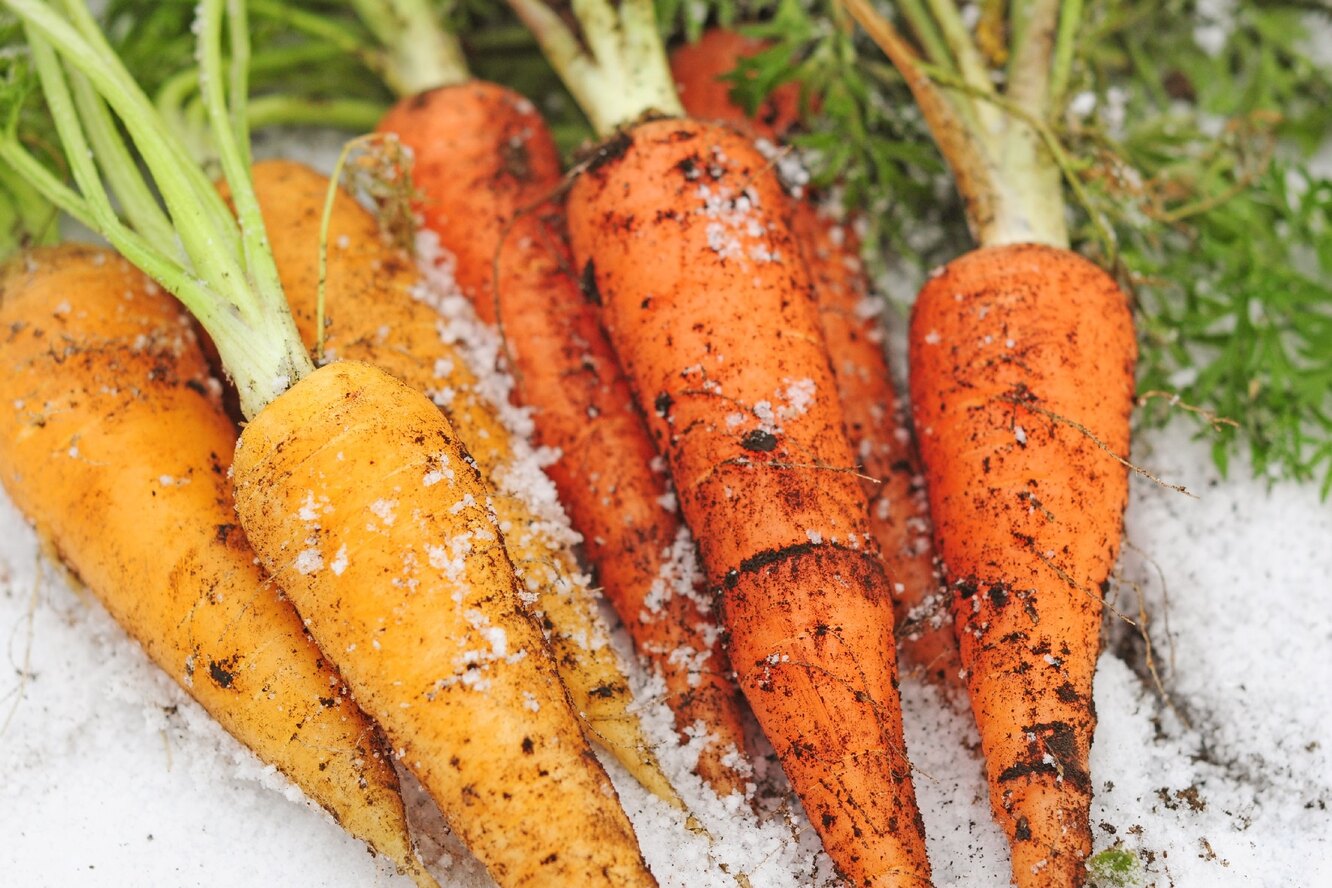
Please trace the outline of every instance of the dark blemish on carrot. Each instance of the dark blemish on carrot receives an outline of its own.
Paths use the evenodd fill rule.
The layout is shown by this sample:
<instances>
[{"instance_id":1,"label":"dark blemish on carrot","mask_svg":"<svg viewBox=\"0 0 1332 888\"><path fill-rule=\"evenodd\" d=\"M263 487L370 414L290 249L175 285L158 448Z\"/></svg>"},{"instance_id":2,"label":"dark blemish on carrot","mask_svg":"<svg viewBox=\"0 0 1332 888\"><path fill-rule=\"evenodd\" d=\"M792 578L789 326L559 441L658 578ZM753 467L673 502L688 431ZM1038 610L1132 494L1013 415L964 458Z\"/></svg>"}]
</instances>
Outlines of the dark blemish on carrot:
<instances>
[{"instance_id":1,"label":"dark blemish on carrot","mask_svg":"<svg viewBox=\"0 0 1332 888\"><path fill-rule=\"evenodd\" d=\"M820 547L813 543L803 543L778 549L766 550L742 561L739 568L741 573L750 573L774 564L809 553Z\"/></svg>"},{"instance_id":2,"label":"dark blemish on carrot","mask_svg":"<svg viewBox=\"0 0 1332 888\"><path fill-rule=\"evenodd\" d=\"M1008 591L1002 583L998 583L991 586L987 593L990 600L996 608L1001 609L1008 603L1009 597Z\"/></svg>"},{"instance_id":3,"label":"dark blemish on carrot","mask_svg":"<svg viewBox=\"0 0 1332 888\"><path fill-rule=\"evenodd\" d=\"M223 665L211 660L209 662L209 674L211 679L220 687L224 689L230 688L234 681L235 676L233 672L227 670ZM234 661L229 660L227 665L234 665Z\"/></svg>"},{"instance_id":4,"label":"dark blemish on carrot","mask_svg":"<svg viewBox=\"0 0 1332 888\"><path fill-rule=\"evenodd\" d=\"M589 696L605 699L612 699L616 694L616 690L613 686L603 685L598 687L594 688L589 691Z\"/></svg>"},{"instance_id":5,"label":"dark blemish on carrot","mask_svg":"<svg viewBox=\"0 0 1332 888\"><path fill-rule=\"evenodd\" d=\"M603 306L602 298L596 282L595 271L595 259L589 259L583 268L579 280L579 287L585 299L590 303L597 306Z\"/></svg>"},{"instance_id":6,"label":"dark blemish on carrot","mask_svg":"<svg viewBox=\"0 0 1332 888\"><path fill-rule=\"evenodd\" d=\"M628 132L620 132L596 148L592 158L587 167L587 173L594 173L625 155L634 142Z\"/></svg>"},{"instance_id":7,"label":"dark blemish on carrot","mask_svg":"<svg viewBox=\"0 0 1332 888\"><path fill-rule=\"evenodd\" d=\"M1015 826L1015 839L1019 841L1027 841L1032 838L1032 834L1028 818L1024 816L1019 818Z\"/></svg>"},{"instance_id":8,"label":"dark blemish on carrot","mask_svg":"<svg viewBox=\"0 0 1332 888\"><path fill-rule=\"evenodd\" d=\"M521 748L524 755L532 755L534 752L534 741L529 737L525 736L522 741Z\"/></svg>"},{"instance_id":9,"label":"dark blemish on carrot","mask_svg":"<svg viewBox=\"0 0 1332 888\"><path fill-rule=\"evenodd\" d=\"M216 525L215 534L215 538L217 542L226 545L230 536L237 528L237 524L227 523Z\"/></svg>"},{"instance_id":10,"label":"dark blemish on carrot","mask_svg":"<svg viewBox=\"0 0 1332 888\"><path fill-rule=\"evenodd\" d=\"M744 449L756 452L771 452L777 448L778 440L774 435L761 429L755 429L745 434L740 444Z\"/></svg>"},{"instance_id":11,"label":"dark blemish on carrot","mask_svg":"<svg viewBox=\"0 0 1332 888\"><path fill-rule=\"evenodd\" d=\"M673 400L669 393L663 392L658 395L654 401L654 407L655 411L659 417L666 418L673 404Z\"/></svg>"},{"instance_id":12,"label":"dark blemish on carrot","mask_svg":"<svg viewBox=\"0 0 1332 888\"><path fill-rule=\"evenodd\" d=\"M978 590L974 582L963 580L958 580L954 583L960 600L968 600L972 598Z\"/></svg>"}]
</instances>

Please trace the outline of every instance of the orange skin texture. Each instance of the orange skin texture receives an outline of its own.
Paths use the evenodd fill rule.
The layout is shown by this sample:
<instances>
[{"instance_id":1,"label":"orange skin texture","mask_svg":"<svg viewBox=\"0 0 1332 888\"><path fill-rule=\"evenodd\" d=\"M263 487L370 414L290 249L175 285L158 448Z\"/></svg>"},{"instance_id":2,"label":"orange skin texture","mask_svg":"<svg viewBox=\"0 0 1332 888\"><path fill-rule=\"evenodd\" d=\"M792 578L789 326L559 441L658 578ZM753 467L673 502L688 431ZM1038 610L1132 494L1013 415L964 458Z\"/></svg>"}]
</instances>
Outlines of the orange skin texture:
<instances>
[{"instance_id":1,"label":"orange skin texture","mask_svg":"<svg viewBox=\"0 0 1332 888\"><path fill-rule=\"evenodd\" d=\"M709 580L717 590L740 685L834 862L852 885L921 885L930 874L902 736L889 585L868 527L864 492L850 468L854 465L808 274L786 220L786 197L764 158L736 131L689 121L663 120L642 124L608 144L575 183L568 200L570 238L579 266L595 277L607 329L660 449L668 459L686 520L695 533Z\"/></svg>"},{"instance_id":2,"label":"orange skin texture","mask_svg":"<svg viewBox=\"0 0 1332 888\"><path fill-rule=\"evenodd\" d=\"M800 119L800 87L794 81L778 86L760 105L752 118L731 100L732 81L723 78L734 70L741 61L767 49L768 43L727 29L713 28L704 32L697 41L680 45L670 52L670 68L681 100L689 116L695 119L745 123L752 129L754 136L774 140L783 137Z\"/></svg>"},{"instance_id":3,"label":"orange skin texture","mask_svg":"<svg viewBox=\"0 0 1332 888\"><path fill-rule=\"evenodd\" d=\"M610 782L588 746L540 630L518 597L518 582L487 502L488 490L442 413L426 396L366 363L340 361L318 369L266 407L247 425L235 450L236 510L261 560L298 609L320 648L335 653L353 696L379 721L395 750L439 805L452 827L502 887L544 885L655 886Z\"/></svg>"},{"instance_id":4,"label":"orange skin texture","mask_svg":"<svg viewBox=\"0 0 1332 888\"><path fill-rule=\"evenodd\" d=\"M911 325L911 392L939 553L951 588L962 661L981 739L994 814L1012 841L1014 879L1020 887L1082 885L1091 844L1089 752L1095 724L1091 682L1099 649L1102 588L1117 558L1128 491L1127 469L1070 421L1080 425L1115 454L1128 455L1136 347L1128 300L1107 274L1072 252L1031 244L980 249L955 260L927 282L918 297Z\"/></svg>"},{"instance_id":5,"label":"orange skin texture","mask_svg":"<svg viewBox=\"0 0 1332 888\"><path fill-rule=\"evenodd\" d=\"M205 359L178 304L115 254L102 248L71 244L31 252L0 268L0 402L6 415L0 426L0 477L11 497L61 558L153 660L233 736L283 773L354 835L391 859L421 886L436 886L415 858L388 748L377 728L347 695L343 681L305 634L300 618L257 565L234 516L228 471L236 430L211 391Z\"/></svg>"},{"instance_id":6,"label":"orange skin texture","mask_svg":"<svg viewBox=\"0 0 1332 888\"><path fill-rule=\"evenodd\" d=\"M331 212L326 297L328 354L372 364L440 402L465 447L495 489L494 508L504 531L505 543L549 636L561 676L594 739L613 753L644 786L673 805L681 802L663 773L637 716L629 710L633 695L597 610L594 592L584 580L570 543L556 532L562 517L537 514L510 485L509 479L517 445L460 353L440 337L437 311L410 295L421 279L414 261L381 238L376 217L340 191ZM272 240L275 261L299 331L307 344L312 344L316 328L317 244L329 180L301 164L280 160L255 163L252 173L268 230L283 233Z\"/></svg>"},{"instance_id":7,"label":"orange skin texture","mask_svg":"<svg viewBox=\"0 0 1332 888\"><path fill-rule=\"evenodd\" d=\"M414 153L413 182L425 197L420 208L426 226L456 258L455 278L484 321L501 327L515 378L515 400L533 408L538 443L561 450L561 458L547 468L608 597L623 620L641 656L665 679L668 703L680 734L701 722L711 740L701 751L697 771L720 795L745 790L747 774L736 771L734 753L745 751L740 709L711 602L703 589L661 597L659 576L669 567L669 551L683 528L678 513L661 505L669 491L667 477L651 468L658 456L601 326L597 306L584 295L574 274L564 234L563 207L551 198L563 180L558 154L542 119L527 100L495 84L474 82L440 89L399 102L380 123L380 131L394 132Z\"/></svg>"},{"instance_id":8,"label":"orange skin texture","mask_svg":"<svg viewBox=\"0 0 1332 888\"><path fill-rule=\"evenodd\" d=\"M871 529L883 553L896 601L899 648L929 679L961 689L957 646L935 562L930 520L920 465L905 413L894 386L883 346L884 332L875 317L862 311L870 295L860 255L860 243L851 226L819 210L811 196L791 199L792 227L813 281L821 323L845 417L847 434L865 477ZM728 82L715 79L731 71L741 59L765 49L765 43L726 29L709 29L697 43L680 46L670 53L675 80L691 79L680 95L686 111L694 118L729 123L768 139L777 139L798 121L798 86L793 83L779 88L753 118L730 99ZM790 114L775 114L776 107L789 108Z\"/></svg>"}]
</instances>

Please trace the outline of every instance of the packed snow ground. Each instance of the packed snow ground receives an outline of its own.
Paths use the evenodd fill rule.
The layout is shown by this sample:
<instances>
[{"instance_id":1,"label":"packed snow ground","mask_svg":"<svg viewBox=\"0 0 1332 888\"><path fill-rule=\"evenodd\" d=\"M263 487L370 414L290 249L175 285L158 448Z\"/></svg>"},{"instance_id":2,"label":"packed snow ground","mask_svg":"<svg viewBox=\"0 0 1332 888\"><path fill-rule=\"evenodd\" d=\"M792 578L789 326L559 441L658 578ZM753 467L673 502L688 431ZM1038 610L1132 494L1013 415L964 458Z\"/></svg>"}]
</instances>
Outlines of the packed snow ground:
<instances>
[{"instance_id":1,"label":"packed snow ground","mask_svg":"<svg viewBox=\"0 0 1332 888\"><path fill-rule=\"evenodd\" d=\"M1136 459L1197 495L1195 500L1136 477L1116 597L1118 610L1136 619L1141 604L1149 615L1156 663L1175 708L1166 706L1152 684L1135 630L1111 618L1095 688L1100 723L1093 751L1097 851L1119 846L1135 854L1138 885L1283 886L1332 884L1332 701L1332 507L1310 486L1217 476L1201 443L1183 425L1137 438ZM45 558L19 513L0 500L0 854L0 883L27 888L90 886L382 886L409 885L226 735L142 655L87 592L76 589ZM970 715L909 678L903 684L908 736L938 886L1003 884L1008 870L1004 841L990 817ZM753 874L755 886L812 886L826 881L826 862L811 855L808 830L798 847L781 812L762 825L746 814L729 813L686 780L682 788L719 839L714 856ZM648 857L663 886L733 885L673 815L612 769ZM488 884L464 852L436 842L444 830L423 802L424 852L448 888ZM648 723L663 740L667 716L649 706Z\"/></svg>"}]
</instances>

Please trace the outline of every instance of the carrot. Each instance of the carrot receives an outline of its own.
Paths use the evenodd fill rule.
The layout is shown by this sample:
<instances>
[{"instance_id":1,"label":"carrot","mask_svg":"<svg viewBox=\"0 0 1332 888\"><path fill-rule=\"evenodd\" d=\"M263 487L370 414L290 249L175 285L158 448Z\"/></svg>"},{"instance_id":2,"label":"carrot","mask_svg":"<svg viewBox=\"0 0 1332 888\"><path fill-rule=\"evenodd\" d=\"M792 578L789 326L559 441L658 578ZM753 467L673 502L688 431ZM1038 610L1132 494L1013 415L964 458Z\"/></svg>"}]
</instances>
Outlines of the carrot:
<instances>
[{"instance_id":1,"label":"carrot","mask_svg":"<svg viewBox=\"0 0 1332 888\"><path fill-rule=\"evenodd\" d=\"M903 744L888 580L868 526L864 493L850 469L854 465L809 278L784 215L785 195L763 156L741 135L723 127L670 118L632 124L647 112L679 116L649 4L626 0L615 10L595 3L575 14L582 27L578 36L547 4L517 0L513 3L604 137L615 133L574 183L567 204L573 254L601 295L604 322L659 448L667 457L686 519L697 538L708 578L721 595L721 610L739 683L833 861L854 885L918 885L930 879L924 839Z\"/></svg>"},{"instance_id":2,"label":"carrot","mask_svg":"<svg viewBox=\"0 0 1332 888\"><path fill-rule=\"evenodd\" d=\"M503 887L534 884L654 885L614 790L587 743L538 627L525 610L479 475L439 410L429 399L369 365L343 361L314 370L288 312L248 172L243 61L247 53L244 5L202 0L197 27L205 105L237 219L108 48L86 8L67 3L59 14L38 0L3 0L21 21L79 191L64 187L11 137L2 144L5 161L26 171L58 205L89 223L178 297L208 331L237 387L247 424L237 444L233 463L236 511L258 558L298 609L316 643L335 660L355 699L378 720L394 749L435 799L453 827ZM169 214L162 212L137 169L107 166L123 153L115 118L130 132ZM102 175L111 175L130 224L115 218ZM229 26L233 63L227 71L220 56L224 21ZM65 65L83 75L70 91Z\"/></svg>"},{"instance_id":3,"label":"carrot","mask_svg":"<svg viewBox=\"0 0 1332 888\"><path fill-rule=\"evenodd\" d=\"M1013 877L1020 887L1082 885L1091 844L1089 755L1095 723L1091 683L1098 654L1103 592L1119 550L1128 486L1124 456L1128 452L1136 347L1128 299L1108 274L1069 250L1059 168L1036 124L1053 116L1052 69L1069 56L1055 47L1076 35L1076 21L1060 21L1057 4L1033 4L1012 55L1005 96L998 96L980 55L959 22L945 21L954 58L930 60L962 72L970 92L940 93L927 80L915 50L863 0L843 2L901 71L953 173L979 246L932 276L919 293L910 328L911 395L939 551L952 595L961 657L986 762L992 809L1011 840Z\"/></svg>"},{"instance_id":4,"label":"carrot","mask_svg":"<svg viewBox=\"0 0 1332 888\"><path fill-rule=\"evenodd\" d=\"M513 564L552 645L559 673L593 739L611 752L650 791L679 808L684 805L664 774L632 707L632 694L600 617L592 591L573 554L568 526L551 489L542 498L540 474L522 470L525 445L508 430L459 351L441 338L439 314L417 297L425 288L410 257L382 239L374 216L339 190L330 215L329 236L334 245L328 258L326 294L327 348L341 359L371 363L440 403L480 472L494 485L493 505ZM305 166L286 161L264 161L253 166L253 178L267 227L285 234L273 243L274 256L298 329L307 343L315 340L320 221L329 181Z\"/></svg>"},{"instance_id":5,"label":"carrot","mask_svg":"<svg viewBox=\"0 0 1332 888\"><path fill-rule=\"evenodd\" d=\"M419 206L424 228L452 258L453 277L482 320L500 328L515 382L513 400L531 408L537 443L561 454L548 469L606 595L618 613L648 668L661 676L680 739L702 735L696 771L720 794L745 791L750 777L738 700L710 597L703 591L694 545L673 505L666 477L652 469L657 456L600 323L596 304L580 290L565 243L563 209L555 199L562 177L559 157L548 129L531 102L504 87L470 79L460 52L432 53L428 67L400 80L399 99L379 123L378 131L394 133L414 153L413 184L423 196ZM383 20L377 33L394 58L408 64L408 53L400 50L413 36L428 33L435 44L457 44L433 17L401 15L393 26ZM361 1L361 13L393 4Z\"/></svg>"},{"instance_id":6,"label":"carrot","mask_svg":"<svg viewBox=\"0 0 1332 888\"><path fill-rule=\"evenodd\" d=\"M788 81L772 90L751 116L730 97L735 83L727 76L736 70L742 61L767 49L770 44L728 28L714 27L703 32L698 40L680 45L671 51L669 59L671 72L684 110L694 119L743 123L752 128L755 137L776 141L800 121L800 86L794 81Z\"/></svg>"},{"instance_id":7,"label":"carrot","mask_svg":"<svg viewBox=\"0 0 1332 888\"><path fill-rule=\"evenodd\" d=\"M412 853L396 774L380 731L346 694L344 683L305 634L300 619L263 574L235 521L227 472L236 433L217 401L201 351L174 301L116 255L102 248L70 244L36 250L0 266L0 397L9 415L0 427L0 481L41 535L151 658L235 738L286 775L351 833L391 859L420 886L436 885Z\"/></svg>"},{"instance_id":8,"label":"carrot","mask_svg":"<svg viewBox=\"0 0 1332 888\"><path fill-rule=\"evenodd\" d=\"M796 239L813 279L822 331L827 343L850 442L864 474L871 530L882 550L894 593L901 650L927 675L944 684L960 687L956 644L935 564L932 532L919 461L904 410L893 384L883 345L885 338L860 257L860 243L853 225L819 208L814 195L806 194L792 198L792 222ZM687 112L699 119L714 119L751 128L756 136L775 139L798 121L794 114L757 114L749 118L730 98L720 77L742 60L766 48L766 43L718 27L707 31L697 43L678 47L670 57L677 82L686 76L701 84L723 85L683 89L681 98ZM799 85L790 82L774 91L766 104L795 107Z\"/></svg>"}]
</instances>

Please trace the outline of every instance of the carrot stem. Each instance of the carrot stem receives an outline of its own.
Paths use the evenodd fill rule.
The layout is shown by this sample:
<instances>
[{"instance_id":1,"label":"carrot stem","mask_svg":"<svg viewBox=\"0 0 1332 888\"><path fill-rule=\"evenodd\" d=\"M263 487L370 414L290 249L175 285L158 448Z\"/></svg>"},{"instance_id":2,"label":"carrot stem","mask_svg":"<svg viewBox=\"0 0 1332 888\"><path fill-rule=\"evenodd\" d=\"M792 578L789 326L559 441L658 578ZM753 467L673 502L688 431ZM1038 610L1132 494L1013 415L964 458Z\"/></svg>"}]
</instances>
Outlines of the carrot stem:
<instances>
[{"instance_id":1,"label":"carrot stem","mask_svg":"<svg viewBox=\"0 0 1332 888\"><path fill-rule=\"evenodd\" d=\"M412 95L438 87L462 84L471 78L458 38L443 27L427 0L351 0L357 13L376 38L387 49L385 82L397 96Z\"/></svg>"},{"instance_id":2,"label":"carrot stem","mask_svg":"<svg viewBox=\"0 0 1332 888\"><path fill-rule=\"evenodd\" d=\"M245 152L238 148L230 124L233 114L243 113L244 97L225 98L227 80L221 67L221 20L224 0L206 0L200 5L202 82L216 142L242 216L239 230L226 205L114 54L84 6L70 0L61 4L64 15L42 0L3 0L3 4L23 21L42 84L80 193L49 188L54 177L34 177L31 181L59 205L74 207L129 260L160 280L206 327L239 389L242 409L249 418L312 368L286 306L257 213L252 192L247 186ZM129 226L119 221L99 171L117 160L91 146L60 62L77 71L123 123L139 151L167 210L173 230L171 256L131 219ZM232 38L245 42L245 32L232 31ZM11 144L8 154L24 162Z\"/></svg>"},{"instance_id":3,"label":"carrot stem","mask_svg":"<svg viewBox=\"0 0 1332 888\"><path fill-rule=\"evenodd\" d=\"M656 29L656 20L651 0L621 0L615 8L606 0L584 0L570 4L580 29L577 34L552 7L553 0L508 0L510 6L535 36L541 48L591 122L594 131L603 139L650 113L680 118L685 115L677 97L663 45Z\"/></svg>"},{"instance_id":4,"label":"carrot stem","mask_svg":"<svg viewBox=\"0 0 1332 888\"><path fill-rule=\"evenodd\" d=\"M1057 108L1064 104L1071 74L1072 61L1083 8L1083 0L1063 0L1059 15L1058 29L1055 40L1050 78L1050 100L1053 107Z\"/></svg>"},{"instance_id":5,"label":"carrot stem","mask_svg":"<svg viewBox=\"0 0 1332 888\"><path fill-rule=\"evenodd\" d=\"M993 95L995 91L989 72L979 50L967 30L954 0L927 0L935 18L939 23L961 79L970 84L982 95ZM973 112L980 125L979 135L983 138L1000 127L1000 123L992 105L980 101L973 106Z\"/></svg>"}]
</instances>

